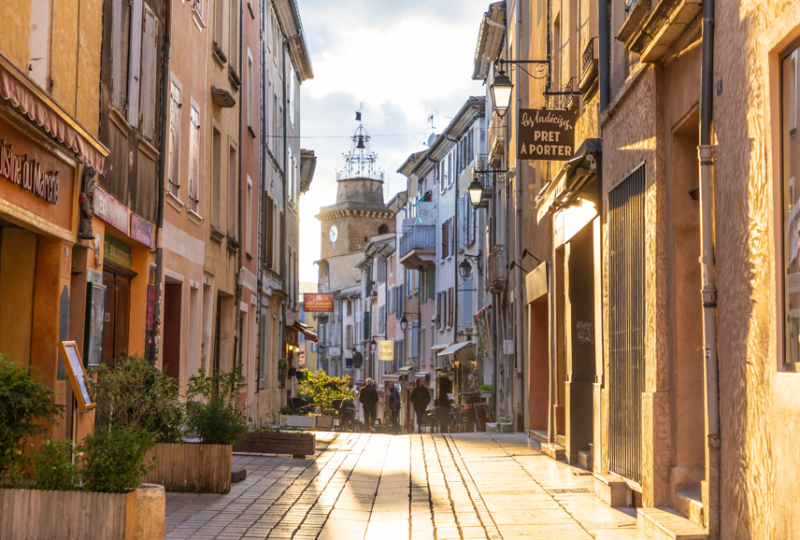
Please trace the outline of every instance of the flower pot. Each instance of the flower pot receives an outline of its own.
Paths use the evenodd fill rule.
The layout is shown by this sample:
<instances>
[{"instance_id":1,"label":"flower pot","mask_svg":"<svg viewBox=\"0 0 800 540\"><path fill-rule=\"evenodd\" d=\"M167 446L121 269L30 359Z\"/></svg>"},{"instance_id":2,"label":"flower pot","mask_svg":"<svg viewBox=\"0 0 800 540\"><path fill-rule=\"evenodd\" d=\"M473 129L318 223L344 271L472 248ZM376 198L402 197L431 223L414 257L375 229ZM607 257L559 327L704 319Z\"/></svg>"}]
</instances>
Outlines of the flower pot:
<instances>
[{"instance_id":1,"label":"flower pot","mask_svg":"<svg viewBox=\"0 0 800 540\"><path fill-rule=\"evenodd\" d=\"M158 444L147 453L146 462L156 457L156 467L152 472L142 478L142 482L162 484L168 492L210 493L227 494L231 489L232 445L213 445L198 443L185 443L183 444Z\"/></svg>"},{"instance_id":2,"label":"flower pot","mask_svg":"<svg viewBox=\"0 0 800 540\"><path fill-rule=\"evenodd\" d=\"M268 454L290 454L296 458L303 458L309 455L313 456L316 451L316 437L314 433L289 432L274 433L270 432L251 432L246 434L238 444L233 447L234 452Z\"/></svg>"},{"instance_id":3,"label":"flower pot","mask_svg":"<svg viewBox=\"0 0 800 540\"><path fill-rule=\"evenodd\" d=\"M165 519L165 491L162 485L142 484L138 489L125 493L103 493L84 491L53 491L22 489L0 489L0 507L8 510L0 513L0 532L9 533L9 538L24 540L163 540Z\"/></svg>"}]
</instances>

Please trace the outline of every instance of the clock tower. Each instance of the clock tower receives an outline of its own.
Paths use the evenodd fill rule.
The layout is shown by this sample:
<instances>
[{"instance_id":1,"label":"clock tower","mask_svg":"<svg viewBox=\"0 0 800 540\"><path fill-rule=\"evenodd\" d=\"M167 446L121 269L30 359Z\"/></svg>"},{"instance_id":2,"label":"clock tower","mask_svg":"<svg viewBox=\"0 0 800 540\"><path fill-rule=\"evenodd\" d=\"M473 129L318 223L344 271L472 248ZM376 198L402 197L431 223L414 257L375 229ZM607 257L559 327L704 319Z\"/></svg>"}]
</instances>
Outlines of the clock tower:
<instances>
[{"instance_id":1,"label":"clock tower","mask_svg":"<svg viewBox=\"0 0 800 540\"><path fill-rule=\"evenodd\" d=\"M383 194L384 172L376 169L377 154L370 150L370 138L363 125L359 125L352 138L350 153L345 154L345 170L337 172L337 196L335 205L322 207L317 217L321 222L321 258L326 259L351 254L357 250L365 248L371 236L393 232L395 228L394 213L385 205Z\"/></svg>"}]
</instances>

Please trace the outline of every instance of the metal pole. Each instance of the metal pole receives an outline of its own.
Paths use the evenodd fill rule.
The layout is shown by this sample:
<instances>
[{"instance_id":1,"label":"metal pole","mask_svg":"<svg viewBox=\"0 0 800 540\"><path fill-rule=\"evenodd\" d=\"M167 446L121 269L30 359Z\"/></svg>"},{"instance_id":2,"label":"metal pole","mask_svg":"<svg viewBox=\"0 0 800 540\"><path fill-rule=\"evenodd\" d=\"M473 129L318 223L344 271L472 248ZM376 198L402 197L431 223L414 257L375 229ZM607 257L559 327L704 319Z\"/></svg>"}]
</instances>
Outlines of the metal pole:
<instances>
[{"instance_id":1,"label":"metal pole","mask_svg":"<svg viewBox=\"0 0 800 540\"><path fill-rule=\"evenodd\" d=\"M522 366L522 314L521 305L522 301L521 286L522 277L520 266L515 265L515 290L514 311L516 338L515 343L516 374L515 379L515 425L518 429L522 425L523 411ZM520 178L521 172L515 159L515 176L514 180L515 192L515 222L514 243L515 251L514 260L519 262L522 250L521 246L522 212L521 202L522 194ZM521 42L521 3L517 0L515 8L516 13L515 48L515 58L520 59ZM518 121L522 104L521 79L521 70L516 69L516 101L515 120ZM517 138L519 133L515 132Z\"/></svg>"}]
</instances>

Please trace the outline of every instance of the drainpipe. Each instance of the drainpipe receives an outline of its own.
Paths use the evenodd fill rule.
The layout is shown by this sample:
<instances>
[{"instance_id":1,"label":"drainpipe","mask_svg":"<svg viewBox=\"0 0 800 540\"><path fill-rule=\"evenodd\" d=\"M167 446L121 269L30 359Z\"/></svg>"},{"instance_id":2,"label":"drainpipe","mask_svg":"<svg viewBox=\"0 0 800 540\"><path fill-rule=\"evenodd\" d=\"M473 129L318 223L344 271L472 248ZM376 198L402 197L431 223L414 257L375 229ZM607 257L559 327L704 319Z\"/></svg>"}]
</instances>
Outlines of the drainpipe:
<instances>
[{"instance_id":1,"label":"drainpipe","mask_svg":"<svg viewBox=\"0 0 800 540\"><path fill-rule=\"evenodd\" d=\"M159 183L157 207L156 268L154 319L154 347L150 348L151 356L146 359L156 366L159 355L163 285L163 235L164 213L165 185L166 174L165 165L167 150L167 131L169 110L170 92L169 68L171 48L170 35L171 22L170 15L170 4L165 2L164 46L162 56L162 88L159 170Z\"/></svg>"},{"instance_id":2,"label":"drainpipe","mask_svg":"<svg viewBox=\"0 0 800 540\"><path fill-rule=\"evenodd\" d=\"M715 279L715 264L713 218L713 150L712 141L714 44L715 0L704 0L703 7L702 77L700 112L700 144L698 148L700 169L701 237L701 259L703 284L702 293L705 360L706 434L706 479L703 491L703 501L709 538L718 539L720 535L720 445L718 368L717 345L717 293Z\"/></svg>"},{"instance_id":3,"label":"drainpipe","mask_svg":"<svg viewBox=\"0 0 800 540\"><path fill-rule=\"evenodd\" d=\"M515 355L516 362L515 401L515 426L520 427L523 422L524 414L523 410L522 365L522 346L523 342L522 323L522 311L521 307L522 299L521 287L522 275L518 264L515 268L515 301L514 312L516 332ZM518 164L515 160L515 255L515 262L520 260L522 250L521 246L522 214L521 199L522 195L521 186L521 172L518 168ZM516 15L515 28L515 59L521 59L521 3L517 0L515 8ZM522 104L521 79L521 70L517 68L516 73L516 101L515 120L518 120ZM519 137L518 131L515 136Z\"/></svg>"},{"instance_id":4,"label":"drainpipe","mask_svg":"<svg viewBox=\"0 0 800 540\"><path fill-rule=\"evenodd\" d=\"M599 54L599 99L600 111L604 111L608 105L610 100L609 71L609 50L610 46L609 37L609 27L608 6L609 0L600 0L598 3L598 22L599 36L598 40Z\"/></svg>"},{"instance_id":5,"label":"drainpipe","mask_svg":"<svg viewBox=\"0 0 800 540\"><path fill-rule=\"evenodd\" d=\"M242 351L240 317L240 307L243 287L241 283L243 260L243 252L247 247L243 238L242 215L242 183L243 123L243 109L242 98L244 82L243 61L243 36L244 32L243 23L243 3L240 1L239 26L239 71L241 83L239 90L239 132L238 171L238 236L239 240L238 261L238 266L235 278L235 299L234 310L235 314L234 341L237 349L233 352L237 356L232 359L231 372L237 364L242 365Z\"/></svg>"}]
</instances>

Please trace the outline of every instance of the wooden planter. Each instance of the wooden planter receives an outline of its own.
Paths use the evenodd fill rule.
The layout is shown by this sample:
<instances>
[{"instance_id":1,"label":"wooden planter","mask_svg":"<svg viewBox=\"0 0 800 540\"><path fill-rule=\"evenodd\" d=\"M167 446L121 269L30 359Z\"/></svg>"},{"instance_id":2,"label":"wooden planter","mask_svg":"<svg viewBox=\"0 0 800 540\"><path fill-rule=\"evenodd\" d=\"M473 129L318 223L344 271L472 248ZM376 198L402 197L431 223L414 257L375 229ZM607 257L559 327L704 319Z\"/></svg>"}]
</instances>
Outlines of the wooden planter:
<instances>
[{"instance_id":1,"label":"wooden planter","mask_svg":"<svg viewBox=\"0 0 800 540\"><path fill-rule=\"evenodd\" d=\"M244 453L283 454L290 454L297 459L315 455L316 449L316 437L314 433L290 433L250 432L244 436L240 442L233 447L233 451Z\"/></svg>"},{"instance_id":2,"label":"wooden planter","mask_svg":"<svg viewBox=\"0 0 800 540\"><path fill-rule=\"evenodd\" d=\"M165 512L165 491L161 485L143 485L138 489L122 494L75 491L52 491L21 489L0 489L0 538L20 540L162 540L164 536Z\"/></svg>"},{"instance_id":3,"label":"wooden planter","mask_svg":"<svg viewBox=\"0 0 800 540\"><path fill-rule=\"evenodd\" d=\"M197 443L185 443L183 444L158 444L147 453L146 463L154 456L156 459L156 467L151 473L142 478L142 482L161 484L169 492L212 493L226 494L231 491L232 447L228 445L213 445Z\"/></svg>"}]
</instances>

